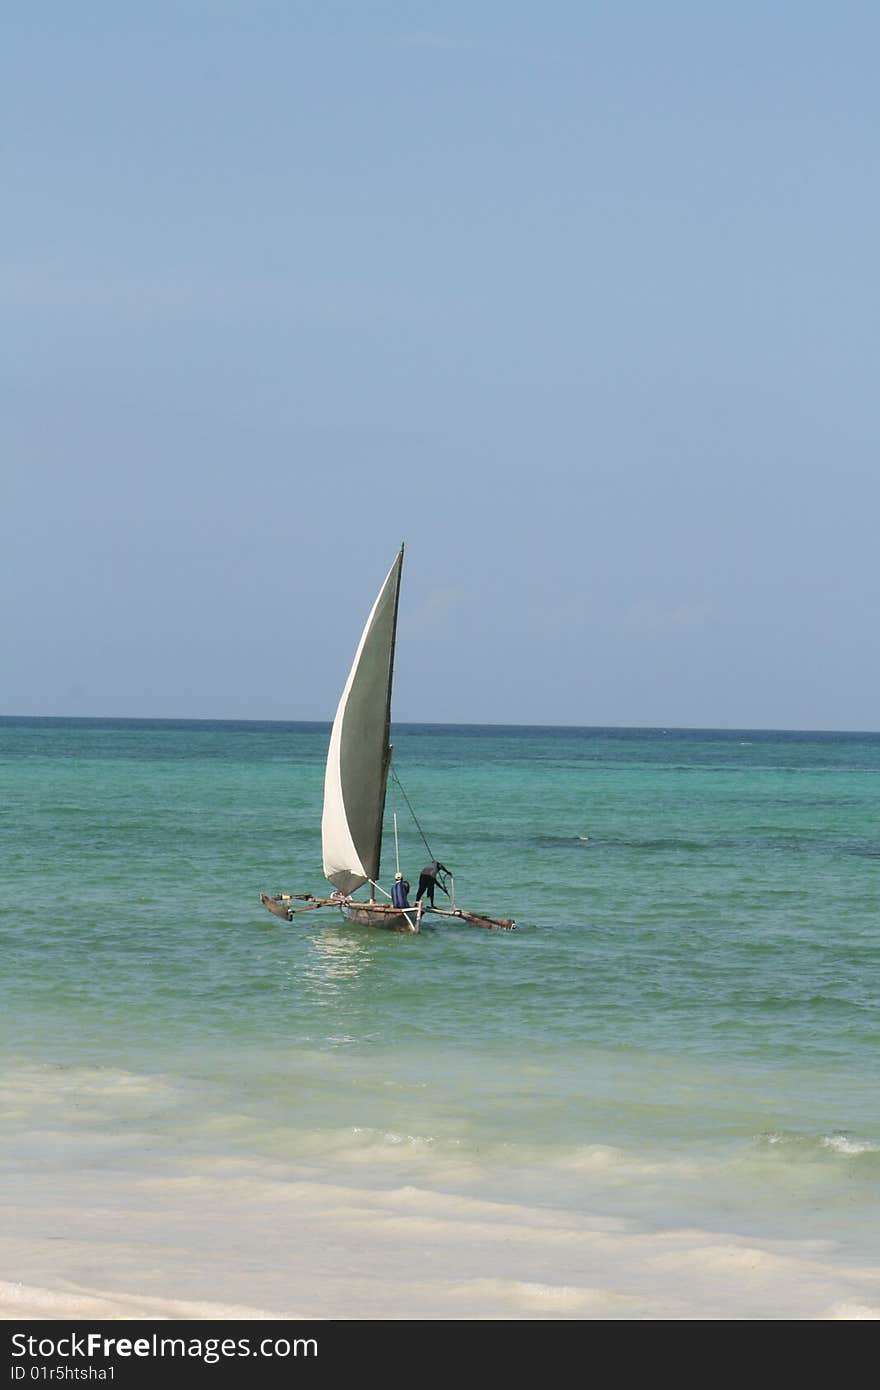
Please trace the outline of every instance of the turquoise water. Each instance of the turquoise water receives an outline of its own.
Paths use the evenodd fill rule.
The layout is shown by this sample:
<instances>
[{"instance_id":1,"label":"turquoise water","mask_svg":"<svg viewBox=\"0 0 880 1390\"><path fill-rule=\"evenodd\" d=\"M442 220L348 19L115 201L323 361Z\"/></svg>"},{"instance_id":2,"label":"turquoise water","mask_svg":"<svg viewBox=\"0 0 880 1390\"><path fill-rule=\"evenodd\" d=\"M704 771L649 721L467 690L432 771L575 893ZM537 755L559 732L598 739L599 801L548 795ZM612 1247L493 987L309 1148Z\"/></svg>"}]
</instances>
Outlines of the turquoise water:
<instances>
[{"instance_id":1,"label":"turquoise water","mask_svg":"<svg viewBox=\"0 0 880 1390\"><path fill-rule=\"evenodd\" d=\"M412 938L349 925L329 910L281 923L260 908L259 891L321 891L320 818L327 725L7 719L1 721L4 1008L2 1023L15 1172L42 1161L51 1144L83 1145L99 1165L101 1146L133 1126L167 1155L323 1165L379 1188L401 1184L622 1218L656 1231L686 1225L772 1239L804 1235L834 1243L842 1259L876 1259L880 1138L876 1077L880 1022L880 735L407 726L394 729L394 764L436 856L452 868L461 905L518 919L510 935L438 922ZM399 811L402 866L413 884L428 854L392 781L388 795L385 880L394 869L391 811ZM95 1077L129 1081L95 1087Z\"/></svg>"}]
</instances>

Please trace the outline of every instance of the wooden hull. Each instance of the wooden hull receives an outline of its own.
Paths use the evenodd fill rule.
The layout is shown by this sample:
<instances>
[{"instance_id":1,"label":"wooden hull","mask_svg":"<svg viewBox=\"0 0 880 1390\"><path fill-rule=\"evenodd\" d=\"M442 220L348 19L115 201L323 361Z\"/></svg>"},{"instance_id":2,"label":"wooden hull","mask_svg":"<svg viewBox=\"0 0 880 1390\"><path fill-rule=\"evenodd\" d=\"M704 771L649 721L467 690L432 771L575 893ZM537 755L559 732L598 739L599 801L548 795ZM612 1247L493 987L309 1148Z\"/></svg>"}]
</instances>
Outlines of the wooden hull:
<instances>
[{"instance_id":1,"label":"wooden hull","mask_svg":"<svg viewBox=\"0 0 880 1390\"><path fill-rule=\"evenodd\" d=\"M409 909L404 910L388 905L369 902L350 902L339 905L343 915L349 922L383 928L400 932L419 933L422 913L421 902Z\"/></svg>"},{"instance_id":2,"label":"wooden hull","mask_svg":"<svg viewBox=\"0 0 880 1390\"><path fill-rule=\"evenodd\" d=\"M420 902L411 908L403 910L381 903L345 901L337 897L319 898L306 894L287 894L270 896L262 892L260 896L262 904L269 912L285 921L291 921L295 915L321 907L338 907L347 921L402 932L419 933L423 907ZM294 899L306 902L306 907L294 907Z\"/></svg>"}]
</instances>

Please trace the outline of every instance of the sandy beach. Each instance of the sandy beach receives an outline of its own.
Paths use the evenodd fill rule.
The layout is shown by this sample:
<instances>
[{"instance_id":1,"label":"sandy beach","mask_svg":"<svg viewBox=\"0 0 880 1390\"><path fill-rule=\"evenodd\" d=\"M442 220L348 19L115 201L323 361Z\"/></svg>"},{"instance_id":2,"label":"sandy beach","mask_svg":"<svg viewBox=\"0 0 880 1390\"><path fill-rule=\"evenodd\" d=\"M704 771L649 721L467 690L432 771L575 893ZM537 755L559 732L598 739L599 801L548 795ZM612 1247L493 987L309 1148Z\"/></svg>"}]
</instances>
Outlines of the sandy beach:
<instances>
[{"instance_id":1,"label":"sandy beach","mask_svg":"<svg viewBox=\"0 0 880 1390\"><path fill-rule=\"evenodd\" d=\"M23 1132L4 1161L0 1224L0 1315L5 1319L161 1318L510 1319L870 1319L880 1318L880 1267L849 1255L831 1239L752 1239L727 1230L653 1224L600 1212L624 1186L637 1183L657 1193L668 1183L707 1180L694 1163L667 1173L631 1162L619 1151L596 1144L563 1164L581 1189L580 1209L492 1196L492 1177L479 1175L479 1195L449 1189L475 1183L477 1163L473 1155L446 1169L447 1187L411 1180L413 1140L381 1133L341 1156L339 1146L297 1164L226 1151L224 1143L192 1145L132 1125L119 1106L116 1131ZM123 1074L73 1076L80 1106L88 1103L87 1088L157 1102L138 1078Z\"/></svg>"}]
</instances>

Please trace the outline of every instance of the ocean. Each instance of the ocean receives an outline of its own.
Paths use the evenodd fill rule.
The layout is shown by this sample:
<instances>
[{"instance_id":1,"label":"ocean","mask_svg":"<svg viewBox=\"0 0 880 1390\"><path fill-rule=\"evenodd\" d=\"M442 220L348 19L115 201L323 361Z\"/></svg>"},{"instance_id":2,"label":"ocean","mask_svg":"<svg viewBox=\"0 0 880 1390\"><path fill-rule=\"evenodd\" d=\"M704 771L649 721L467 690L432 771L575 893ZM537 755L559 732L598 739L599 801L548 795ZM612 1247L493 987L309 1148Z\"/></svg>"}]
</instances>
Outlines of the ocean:
<instances>
[{"instance_id":1,"label":"ocean","mask_svg":"<svg viewBox=\"0 0 880 1390\"><path fill-rule=\"evenodd\" d=\"M330 909L279 922L260 907L259 892L322 892L320 823L327 724L8 718L0 720L3 1007L0 1311L3 1317L204 1316L367 1318L855 1319L880 1317L880 1013L880 734L396 725L388 801L383 878L390 887L397 811L401 866L413 885L430 857L450 866L460 906L518 920L511 934L429 919L418 937L350 925Z\"/></svg>"}]
</instances>

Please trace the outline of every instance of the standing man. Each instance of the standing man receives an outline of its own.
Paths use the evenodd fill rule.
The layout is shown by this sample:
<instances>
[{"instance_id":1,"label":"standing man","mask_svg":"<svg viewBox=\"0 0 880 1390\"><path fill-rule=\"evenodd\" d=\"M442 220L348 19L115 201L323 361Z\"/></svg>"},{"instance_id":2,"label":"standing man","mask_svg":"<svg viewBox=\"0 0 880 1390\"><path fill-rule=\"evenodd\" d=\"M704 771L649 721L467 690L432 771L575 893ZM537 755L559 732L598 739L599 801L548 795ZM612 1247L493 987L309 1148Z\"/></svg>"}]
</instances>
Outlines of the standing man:
<instances>
[{"instance_id":1,"label":"standing man","mask_svg":"<svg viewBox=\"0 0 880 1390\"><path fill-rule=\"evenodd\" d=\"M444 882L438 875L450 872L440 861L434 861L422 870L416 895L417 901L426 895L432 908L434 904L434 890L437 885L448 897L449 894Z\"/></svg>"}]
</instances>

